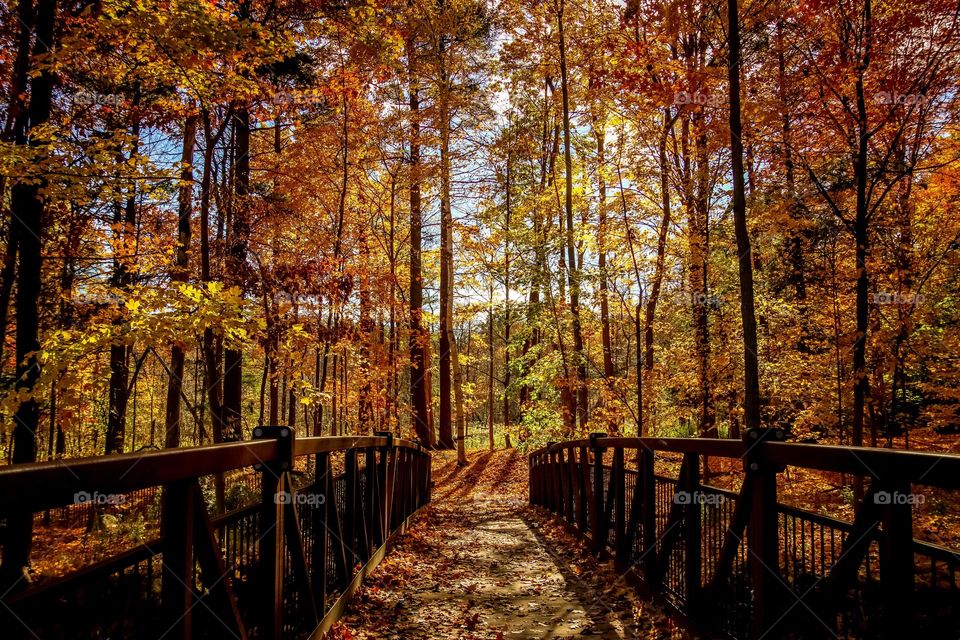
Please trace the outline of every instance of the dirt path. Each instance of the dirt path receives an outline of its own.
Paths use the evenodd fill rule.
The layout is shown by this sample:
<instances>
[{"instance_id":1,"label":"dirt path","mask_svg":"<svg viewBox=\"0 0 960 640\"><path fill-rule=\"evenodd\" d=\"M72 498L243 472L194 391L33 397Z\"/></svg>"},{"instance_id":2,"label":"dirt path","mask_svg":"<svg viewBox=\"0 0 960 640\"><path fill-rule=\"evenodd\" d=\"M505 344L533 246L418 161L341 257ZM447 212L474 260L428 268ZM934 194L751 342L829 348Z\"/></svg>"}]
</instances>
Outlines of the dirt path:
<instances>
[{"instance_id":1,"label":"dirt path","mask_svg":"<svg viewBox=\"0 0 960 640\"><path fill-rule=\"evenodd\" d=\"M403 536L352 605L350 614L336 630L337 638L456 638L469 639L598 637L603 638L680 638L685 636L655 607L637 599L611 568L592 559L580 543L549 518L526 505L526 460L521 454L510 452L477 452L470 456L470 466L459 470L450 456L442 454L435 459L433 503L420 515L411 530Z\"/></svg>"}]
</instances>

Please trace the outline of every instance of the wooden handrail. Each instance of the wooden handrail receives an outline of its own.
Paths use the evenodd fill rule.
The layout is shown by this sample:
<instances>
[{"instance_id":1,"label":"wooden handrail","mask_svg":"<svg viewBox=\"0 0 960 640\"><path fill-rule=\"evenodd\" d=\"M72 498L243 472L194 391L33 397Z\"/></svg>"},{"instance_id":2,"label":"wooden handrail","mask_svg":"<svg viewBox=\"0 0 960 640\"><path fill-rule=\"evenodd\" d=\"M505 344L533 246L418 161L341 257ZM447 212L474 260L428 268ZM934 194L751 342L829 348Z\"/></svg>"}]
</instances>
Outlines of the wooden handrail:
<instances>
[{"instance_id":1,"label":"wooden handrail","mask_svg":"<svg viewBox=\"0 0 960 640\"><path fill-rule=\"evenodd\" d=\"M265 439L144 452L80 458L4 466L0 467L0 510L25 509L39 511L73 503L77 492L122 493L190 478L226 472L276 460L279 450L276 440ZM391 443L395 447L421 451L420 443L408 440L369 436L352 437L312 437L296 439L294 456L304 456L353 448L384 447Z\"/></svg>"},{"instance_id":2,"label":"wooden handrail","mask_svg":"<svg viewBox=\"0 0 960 640\"><path fill-rule=\"evenodd\" d=\"M276 459L279 451L277 442L273 440L235 442L186 448L61 460L56 461L0 466L0 511L19 509L38 511L72 503L77 492L121 493L251 466Z\"/></svg>"},{"instance_id":3,"label":"wooden handrail","mask_svg":"<svg viewBox=\"0 0 960 640\"><path fill-rule=\"evenodd\" d=\"M834 626L869 637L900 638L919 621L928 629L960 628L960 607L951 604L960 572L960 552L913 538L913 505L926 495L914 491L914 485L951 489L960 488L960 455L871 448L785 443L782 429L748 431L744 440L689 438L615 438L596 434L589 438L550 444L529 454L530 503L548 509L589 540L594 551L610 555L621 569L639 580L695 622L734 638L778 637L807 613L817 619L814 635ZM777 499L781 473L789 467L865 476L871 481L853 523L782 504ZM738 492L722 489L703 483L700 456L742 460L743 480ZM678 478L654 473L655 453L683 454ZM628 451L636 451L638 469L626 469L623 461L635 459ZM923 598L914 594L925 588Z\"/></svg>"},{"instance_id":4,"label":"wooden handrail","mask_svg":"<svg viewBox=\"0 0 960 640\"><path fill-rule=\"evenodd\" d=\"M151 486L162 487L160 533L149 541L49 582L31 586L19 581L0 595L0 625L26 634L25 619L44 626L42 637L61 637L76 625L99 624L81 615L65 613L65 608L81 607L108 583L126 593L125 580L133 579L128 595L143 606L144 619L130 620L121 606L106 627L96 626L98 633L112 633L112 624L164 625L171 637L190 637L197 622L192 615L199 598L233 637L283 639L295 627L297 636L318 634L340 615L359 578L354 568L360 563L368 572L385 553L385 544L431 497L430 455L418 443L389 435L297 438L291 428L266 426L255 429L253 441L0 467L0 519L33 522L31 513L75 502L80 491L115 496ZM259 500L224 515L212 517L203 479L240 468L258 474ZM298 456L312 459L310 482L299 484L293 463ZM333 452L344 452L343 472L330 463ZM110 608L96 608L110 617ZM337 606L328 607L338 592Z\"/></svg>"},{"instance_id":5,"label":"wooden handrail","mask_svg":"<svg viewBox=\"0 0 960 640\"><path fill-rule=\"evenodd\" d=\"M883 479L887 476L902 481L949 489L960 489L960 455L877 448L776 442L759 442L755 444L743 440L702 438L634 438L602 437L594 440L582 439L561 442L535 450L528 457L537 456L556 451L597 446L603 449L645 449L655 452L692 454L743 460L754 445L762 449L763 457L771 463L839 473L846 473Z\"/></svg>"}]
</instances>

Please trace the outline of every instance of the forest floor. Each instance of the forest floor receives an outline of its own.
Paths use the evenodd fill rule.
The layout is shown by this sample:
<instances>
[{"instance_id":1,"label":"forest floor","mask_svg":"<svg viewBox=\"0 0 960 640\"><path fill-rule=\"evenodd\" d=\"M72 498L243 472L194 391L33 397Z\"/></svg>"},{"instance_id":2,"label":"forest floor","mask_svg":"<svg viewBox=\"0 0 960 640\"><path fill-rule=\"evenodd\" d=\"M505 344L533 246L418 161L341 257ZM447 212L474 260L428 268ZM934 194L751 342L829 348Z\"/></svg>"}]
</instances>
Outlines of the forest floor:
<instances>
[{"instance_id":1,"label":"forest floor","mask_svg":"<svg viewBox=\"0 0 960 640\"><path fill-rule=\"evenodd\" d=\"M338 640L377 638L490 640L573 637L675 639L691 637L654 604L638 597L609 563L600 562L586 551L582 542L544 512L527 505L527 468L525 456L513 450L493 452L470 451L468 467L457 467L453 453L434 454L434 500L418 514L412 527L399 538L389 554L354 600L345 619L330 634Z\"/></svg>"}]
</instances>

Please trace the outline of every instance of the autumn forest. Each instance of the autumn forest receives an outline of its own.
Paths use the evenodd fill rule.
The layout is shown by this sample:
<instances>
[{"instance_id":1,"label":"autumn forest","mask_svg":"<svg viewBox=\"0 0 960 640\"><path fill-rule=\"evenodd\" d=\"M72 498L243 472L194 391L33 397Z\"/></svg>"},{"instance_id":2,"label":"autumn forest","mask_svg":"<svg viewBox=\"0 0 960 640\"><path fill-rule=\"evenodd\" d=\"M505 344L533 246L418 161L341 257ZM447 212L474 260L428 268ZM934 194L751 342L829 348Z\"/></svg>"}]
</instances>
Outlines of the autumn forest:
<instances>
[{"instance_id":1,"label":"autumn forest","mask_svg":"<svg viewBox=\"0 0 960 640\"><path fill-rule=\"evenodd\" d=\"M411 482L432 486L425 451L457 468L490 451L513 457L600 432L610 437L739 439L763 426L794 443L947 453L960 450L960 4L937 0L2 0L0 18L0 467L243 441L262 425L287 426L297 437L386 435L409 441ZM839 468L828 484L801 474L795 504L820 491L848 517L870 487ZM958 540L944 501L926 509L931 542ZM4 558L15 573L29 563L31 523L10 518L9 530L21 532L20 555ZM211 513L229 511L234 490L222 475L218 467ZM701 451L704 479L740 468ZM530 502L552 499L535 485L536 456L530 458ZM427 490L404 504L412 512L430 498ZM82 537L105 528L99 519L83 524ZM624 473L622 448L610 471ZM321 457L308 466L321 482ZM385 459L365 458L365 474Z\"/></svg>"}]
</instances>

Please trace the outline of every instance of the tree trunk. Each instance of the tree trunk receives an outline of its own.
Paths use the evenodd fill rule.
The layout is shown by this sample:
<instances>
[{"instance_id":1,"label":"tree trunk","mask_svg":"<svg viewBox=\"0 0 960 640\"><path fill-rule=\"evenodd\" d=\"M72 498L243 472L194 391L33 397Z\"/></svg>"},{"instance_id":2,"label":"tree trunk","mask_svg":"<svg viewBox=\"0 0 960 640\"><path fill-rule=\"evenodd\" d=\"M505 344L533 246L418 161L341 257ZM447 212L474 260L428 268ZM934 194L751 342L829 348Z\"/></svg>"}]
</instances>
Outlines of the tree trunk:
<instances>
[{"instance_id":1,"label":"tree trunk","mask_svg":"<svg viewBox=\"0 0 960 640\"><path fill-rule=\"evenodd\" d=\"M494 363L495 359L494 340L494 313L493 315L494 304L493 295L494 291L493 280L491 277L489 288L488 323L488 374L487 397L487 415L489 446L489 450L493 451L495 447L494 428L494 402L495 368Z\"/></svg>"},{"instance_id":2,"label":"tree trunk","mask_svg":"<svg viewBox=\"0 0 960 640\"><path fill-rule=\"evenodd\" d=\"M45 214L40 184L20 184L14 185L11 195L12 222L17 225L19 264L16 301L16 356L17 360L16 377L19 387L31 392L31 396L22 402L16 410L11 462L15 464L36 461L36 436L39 426L39 402L32 393L39 377L39 307L41 291L41 239ZM0 572L0 587L6 589L27 584L22 578L29 563L32 538L33 513L16 512L8 515L3 562ZM29 111L29 125L31 129L43 125L50 117L54 77L45 68L32 78ZM57 6L56 0L38 0L34 56L45 56L53 40ZM31 145L36 143L26 130L26 138Z\"/></svg>"},{"instance_id":3,"label":"tree trunk","mask_svg":"<svg viewBox=\"0 0 960 640\"><path fill-rule=\"evenodd\" d=\"M504 379L503 402L503 428L505 433L509 433L511 420L510 410L511 408L509 388L511 381L511 359L510 355L511 323L510 291L511 287L510 273L511 261L511 244L510 240L512 211L512 147L508 142L506 163L505 206L505 212L504 269Z\"/></svg>"},{"instance_id":4,"label":"tree trunk","mask_svg":"<svg viewBox=\"0 0 960 640\"><path fill-rule=\"evenodd\" d=\"M604 376L606 385L610 385L615 374L612 352L609 310L609 295L607 265L607 203L605 169L605 132L602 118L597 118L601 121L594 124L594 133L597 149L598 205L598 222L597 232L599 281L598 285L600 308L601 336Z\"/></svg>"},{"instance_id":5,"label":"tree trunk","mask_svg":"<svg viewBox=\"0 0 960 640\"><path fill-rule=\"evenodd\" d=\"M648 389L652 388L653 380L655 348L654 343L654 326L656 310L659 300L665 267L666 246L671 222L671 198L669 182L669 171L667 153L667 143L674 121L668 108L664 108L661 134L658 145L658 159L662 216L658 234L654 273L644 312L644 361L643 374L646 379L641 383ZM644 397L642 412L643 438L650 435L652 424L652 393L647 392Z\"/></svg>"},{"instance_id":6,"label":"tree trunk","mask_svg":"<svg viewBox=\"0 0 960 640\"><path fill-rule=\"evenodd\" d=\"M689 302L691 306L692 314L700 411L699 420L699 436L704 437L716 437L710 374L709 308L710 304L708 277L709 246L708 241L709 166L707 152L707 140L702 110L694 114L696 179L694 206L688 212L688 240L690 255L689 275L691 296Z\"/></svg>"},{"instance_id":7,"label":"tree trunk","mask_svg":"<svg viewBox=\"0 0 960 640\"><path fill-rule=\"evenodd\" d=\"M358 406L358 421L361 434L371 434L375 428L375 419L373 407L373 384L372 379L374 367L371 358L370 342L373 338L374 324L371 314L372 305L370 288L369 273L368 269L362 269L360 275L359 295L360 299L360 355L361 361L360 374L362 378ZM362 264L369 264L370 256L368 241L365 231L361 231L360 243L360 256Z\"/></svg>"},{"instance_id":8,"label":"tree trunk","mask_svg":"<svg viewBox=\"0 0 960 640\"><path fill-rule=\"evenodd\" d=\"M423 305L422 272L422 216L421 205L420 112L416 57L416 40L412 35L407 38L409 108L411 121L410 146L410 187L409 191L410 213L410 281L409 290L410 332L409 336L411 416L412 425L418 439L427 447L435 445L431 426L427 363L427 353L429 338L422 325Z\"/></svg>"},{"instance_id":9,"label":"tree trunk","mask_svg":"<svg viewBox=\"0 0 960 640\"><path fill-rule=\"evenodd\" d=\"M741 313L743 336L744 366L744 425L747 430L760 428L760 400L757 331L754 302L754 289L751 251L746 216L746 210L740 96L740 36L737 0L728 0L729 45L728 50L728 74L730 109L729 114L733 184L733 212L738 254L738 267L741 295Z\"/></svg>"},{"instance_id":10,"label":"tree trunk","mask_svg":"<svg viewBox=\"0 0 960 640\"><path fill-rule=\"evenodd\" d=\"M105 442L105 454L118 453L123 451L126 431L126 417L129 398L129 361L132 348L127 343L111 344L109 361L110 369L108 421ZM137 186L135 182L131 184L127 199L122 209L117 203L114 218L115 233L118 237L118 247L121 251L136 234L136 194ZM114 255L113 289L126 290L132 282L132 276L128 264L135 256ZM138 153L139 123L135 122L131 129L131 135L134 141L131 158ZM125 311L122 304L117 304L115 323L122 323Z\"/></svg>"},{"instance_id":11,"label":"tree trunk","mask_svg":"<svg viewBox=\"0 0 960 640\"><path fill-rule=\"evenodd\" d=\"M870 134L867 113L864 76L870 63L869 53L865 53L858 66L856 83L857 147L853 161L856 186L856 214L854 224L854 233L856 245L855 254L857 271L856 294L856 333L853 349L854 408L851 445L863 447L863 435L865 419L865 405L868 388L866 365L866 350L869 314L869 284L868 263L870 252L869 242L868 161ZM869 52L872 42L872 0L865 0L863 9L866 34L865 50ZM863 476L854 476L854 495L857 502L862 500L864 492Z\"/></svg>"},{"instance_id":12,"label":"tree trunk","mask_svg":"<svg viewBox=\"0 0 960 640\"><path fill-rule=\"evenodd\" d=\"M250 114L246 107L240 107L234 115L233 124L235 145L233 173L235 202L232 212L229 234L230 238L227 264L228 272L236 286L242 286L244 282L243 274L246 270L248 227L246 200L249 194L250 166L249 158L250 148ZM243 360L242 350L237 347L229 347L224 350L223 365L223 403L224 435L225 440L238 440L242 438L242 406Z\"/></svg>"},{"instance_id":13,"label":"tree trunk","mask_svg":"<svg viewBox=\"0 0 960 640\"><path fill-rule=\"evenodd\" d=\"M171 279L173 283L187 282L188 277L189 251L191 239L191 226L193 183L193 163L196 135L196 116L192 115L185 120L181 162L183 166L178 197L178 239ZM167 387L165 418L165 446L169 448L179 447L181 438L181 403L185 358L184 346L180 343L174 343L171 349L171 370Z\"/></svg>"},{"instance_id":14,"label":"tree trunk","mask_svg":"<svg viewBox=\"0 0 960 640\"><path fill-rule=\"evenodd\" d=\"M212 167L215 145L225 131L226 119L216 134L212 131L209 113L204 109L201 114L204 128L204 155L200 189L200 236L201 280L205 283L211 282L210 236L209 221L212 174ZM211 328L204 329L201 348L204 364L204 384L210 411L212 431L212 439L215 444L224 442L224 429L222 391L220 372L218 342ZM225 488L223 474L217 474L214 479L215 489L215 509L217 513L223 513L225 500Z\"/></svg>"},{"instance_id":15,"label":"tree trunk","mask_svg":"<svg viewBox=\"0 0 960 640\"><path fill-rule=\"evenodd\" d=\"M561 78L562 116L564 139L564 154L565 176L564 208L566 217L566 239L568 279L570 291L570 304L577 375L577 384L576 393L571 402L575 408L580 428L585 430L588 418L588 396L586 364L580 314L580 276L577 265L573 226L573 182L572 149L566 45L564 26L564 16L565 0L560 0L557 18L558 28Z\"/></svg>"},{"instance_id":16,"label":"tree trunk","mask_svg":"<svg viewBox=\"0 0 960 640\"><path fill-rule=\"evenodd\" d=\"M24 99L29 79L29 70L31 35L33 20L32 0L18 0L18 11L19 29L17 51L8 93L11 97L7 113L7 119L2 134L2 140L20 145L26 144L27 114L28 110ZM4 354L9 316L9 307L16 273L17 243L16 231L19 225L11 217L8 223L6 243L2 269L0 273L0 372L5 361ZM5 201L6 197L7 176L0 176L0 201Z\"/></svg>"}]
</instances>

